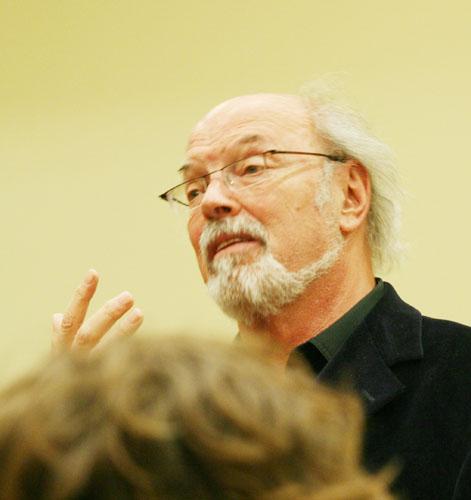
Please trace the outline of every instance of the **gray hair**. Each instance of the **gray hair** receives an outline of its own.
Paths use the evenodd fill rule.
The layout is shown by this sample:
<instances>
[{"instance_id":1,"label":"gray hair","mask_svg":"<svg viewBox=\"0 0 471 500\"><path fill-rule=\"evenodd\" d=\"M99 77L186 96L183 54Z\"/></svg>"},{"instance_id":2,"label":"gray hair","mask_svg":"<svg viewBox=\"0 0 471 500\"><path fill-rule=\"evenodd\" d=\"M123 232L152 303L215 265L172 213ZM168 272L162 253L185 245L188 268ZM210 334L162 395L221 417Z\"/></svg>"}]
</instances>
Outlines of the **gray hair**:
<instances>
[{"instance_id":1,"label":"gray hair","mask_svg":"<svg viewBox=\"0 0 471 500\"><path fill-rule=\"evenodd\" d=\"M400 258L403 247L398 237L401 223L401 211L400 204L403 194L391 149L370 132L362 116L349 106L332 97L332 86L323 80L303 87L299 94L306 104L314 127L317 133L332 145L336 153L342 153L351 158L355 159L366 168L370 176L372 188L371 206L368 216L368 241L372 254L374 268L390 269Z\"/></svg>"}]
</instances>

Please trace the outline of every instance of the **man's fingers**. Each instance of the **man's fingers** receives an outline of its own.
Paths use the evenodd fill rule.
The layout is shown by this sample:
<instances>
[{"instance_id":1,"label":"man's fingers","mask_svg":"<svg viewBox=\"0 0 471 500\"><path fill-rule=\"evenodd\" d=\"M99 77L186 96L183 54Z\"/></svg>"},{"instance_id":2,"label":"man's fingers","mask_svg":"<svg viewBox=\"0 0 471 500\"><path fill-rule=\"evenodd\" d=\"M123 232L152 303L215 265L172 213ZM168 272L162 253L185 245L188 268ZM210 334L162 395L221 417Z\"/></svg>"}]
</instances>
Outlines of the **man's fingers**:
<instances>
[{"instance_id":1,"label":"man's fingers","mask_svg":"<svg viewBox=\"0 0 471 500\"><path fill-rule=\"evenodd\" d=\"M107 334L104 339L132 335L139 327L143 320L142 312L137 308L125 317L121 318L133 307L134 300L129 292L123 292L109 301L85 322L85 318L89 304L96 290L98 282L98 273L92 269L87 272L84 279L76 289L64 314L56 313L53 317L53 326L52 347L54 351L81 349L90 350Z\"/></svg>"},{"instance_id":2,"label":"man's fingers","mask_svg":"<svg viewBox=\"0 0 471 500\"><path fill-rule=\"evenodd\" d=\"M143 314L141 310L137 308L134 308L127 314L119 320L119 321L107 335L103 337L96 348L100 349L107 345L112 341L118 338L128 337L132 335L139 329L142 324L143 320Z\"/></svg>"},{"instance_id":3,"label":"man's fingers","mask_svg":"<svg viewBox=\"0 0 471 500\"><path fill-rule=\"evenodd\" d=\"M141 325L143 321L143 315L142 311L138 308L134 308L130 313L120 320L115 329L110 336L110 338L115 337L124 337L133 335Z\"/></svg>"},{"instance_id":4,"label":"man's fingers","mask_svg":"<svg viewBox=\"0 0 471 500\"><path fill-rule=\"evenodd\" d=\"M53 313L52 322L53 332L56 333L60 333L62 323L63 315L62 313L55 313L54 315Z\"/></svg>"},{"instance_id":5,"label":"man's fingers","mask_svg":"<svg viewBox=\"0 0 471 500\"><path fill-rule=\"evenodd\" d=\"M64 338L64 343L71 344L75 335L82 324L84 320L90 301L96 290L98 282L98 274L94 269L90 269L87 273L84 279L76 289L68 306L63 316L60 330Z\"/></svg>"},{"instance_id":6,"label":"man's fingers","mask_svg":"<svg viewBox=\"0 0 471 500\"><path fill-rule=\"evenodd\" d=\"M52 350L55 352L62 350L67 344L62 333L61 328L62 320L64 315L60 313L55 313L52 318Z\"/></svg>"},{"instance_id":7,"label":"man's fingers","mask_svg":"<svg viewBox=\"0 0 471 500\"><path fill-rule=\"evenodd\" d=\"M110 300L103 306L79 328L72 342L72 348L76 349L84 348L89 349L95 346L99 341L110 329L133 305L133 298L129 292L126 291Z\"/></svg>"}]
</instances>

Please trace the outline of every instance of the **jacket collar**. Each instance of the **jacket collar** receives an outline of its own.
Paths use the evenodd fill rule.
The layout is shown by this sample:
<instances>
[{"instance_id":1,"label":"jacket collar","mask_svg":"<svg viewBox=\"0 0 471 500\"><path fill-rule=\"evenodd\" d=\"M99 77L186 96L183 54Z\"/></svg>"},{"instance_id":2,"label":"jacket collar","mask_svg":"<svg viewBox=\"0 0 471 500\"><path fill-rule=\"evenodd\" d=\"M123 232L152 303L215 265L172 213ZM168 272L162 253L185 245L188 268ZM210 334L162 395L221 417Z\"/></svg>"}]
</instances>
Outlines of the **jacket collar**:
<instances>
[{"instance_id":1,"label":"jacket collar","mask_svg":"<svg viewBox=\"0 0 471 500\"><path fill-rule=\"evenodd\" d=\"M422 338L422 317L419 311L402 301L390 284L385 282L385 289L383 297L365 319L349 337L335 355L319 374L319 380L326 382L338 382L352 379L356 389L363 397L368 415L375 413L404 391L405 387L391 369L398 363L405 361L418 360L423 358Z\"/></svg>"}]
</instances>

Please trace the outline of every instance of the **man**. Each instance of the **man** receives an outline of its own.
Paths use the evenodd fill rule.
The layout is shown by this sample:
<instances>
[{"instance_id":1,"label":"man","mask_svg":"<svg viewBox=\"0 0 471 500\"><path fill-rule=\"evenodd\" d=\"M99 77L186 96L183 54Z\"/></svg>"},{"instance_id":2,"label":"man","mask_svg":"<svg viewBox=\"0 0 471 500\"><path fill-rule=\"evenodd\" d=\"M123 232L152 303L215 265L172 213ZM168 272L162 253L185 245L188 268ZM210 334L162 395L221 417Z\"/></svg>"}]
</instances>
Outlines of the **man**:
<instances>
[{"instance_id":1,"label":"man","mask_svg":"<svg viewBox=\"0 0 471 500\"><path fill-rule=\"evenodd\" d=\"M307 359L320 380L331 383L349 376L363 398L368 416L365 455L366 464L373 470L394 459L403 469L396 483L397 490L412 499L468 498L469 488L463 465L470 447L471 329L454 323L428 319L400 299L390 285L374 278L374 269L394 259L396 253L399 189L388 148L368 133L359 119L349 109L343 109L318 95L302 96L262 94L232 99L216 107L197 124L189 140L186 163L182 168L184 182L161 196L169 202L189 207L188 231L208 290L226 313L237 319L240 339L258 337L270 340L274 361L285 365L295 349ZM143 317L138 309L117 323L117 329L104 335L132 304L130 294L125 294L84 322L86 307L97 282L96 272L89 273L89 284L82 284L65 315L54 316L55 346L92 347L102 338L132 333Z\"/></svg>"}]
</instances>

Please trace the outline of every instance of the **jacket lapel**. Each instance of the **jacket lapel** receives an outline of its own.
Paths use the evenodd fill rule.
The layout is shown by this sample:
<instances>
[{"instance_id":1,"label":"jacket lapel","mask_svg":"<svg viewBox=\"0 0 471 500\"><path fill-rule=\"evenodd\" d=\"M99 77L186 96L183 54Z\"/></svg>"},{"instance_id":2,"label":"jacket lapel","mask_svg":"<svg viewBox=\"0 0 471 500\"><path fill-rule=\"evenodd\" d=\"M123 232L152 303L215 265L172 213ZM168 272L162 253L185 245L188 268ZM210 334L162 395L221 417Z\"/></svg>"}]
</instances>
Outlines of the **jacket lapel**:
<instances>
[{"instance_id":1,"label":"jacket lapel","mask_svg":"<svg viewBox=\"0 0 471 500\"><path fill-rule=\"evenodd\" d=\"M351 381L364 400L367 413L371 414L376 412L404 391L405 387L394 373L393 366L400 362L422 359L423 355L421 336L422 329L421 325L422 319L420 312L402 301L390 284L385 283L385 291L381 300L354 332L350 336L336 354L319 374L319 380L330 383L334 382Z\"/></svg>"}]
</instances>

